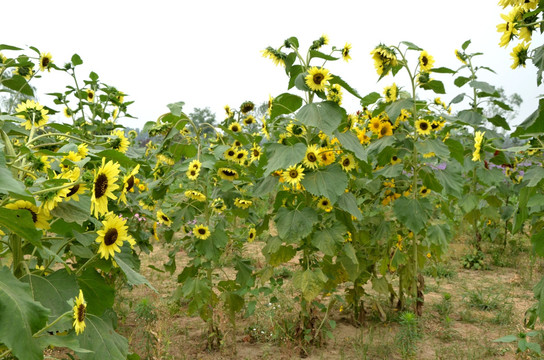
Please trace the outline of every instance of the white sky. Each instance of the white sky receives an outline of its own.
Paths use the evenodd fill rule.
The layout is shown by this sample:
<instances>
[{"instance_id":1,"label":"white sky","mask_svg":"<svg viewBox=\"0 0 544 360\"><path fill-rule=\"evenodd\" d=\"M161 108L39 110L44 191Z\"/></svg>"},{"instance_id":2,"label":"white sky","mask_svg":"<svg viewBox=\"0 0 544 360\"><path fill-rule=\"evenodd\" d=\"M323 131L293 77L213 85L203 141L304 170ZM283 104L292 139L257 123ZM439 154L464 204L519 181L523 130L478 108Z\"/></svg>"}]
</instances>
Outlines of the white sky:
<instances>
[{"instance_id":1,"label":"white sky","mask_svg":"<svg viewBox=\"0 0 544 360\"><path fill-rule=\"evenodd\" d=\"M210 107L219 121L224 118L223 105L238 107L244 100L251 100L258 104L287 90L287 79L284 70L261 56L260 51L268 46L278 47L289 36L298 36L303 51L322 34L328 35L331 44L341 48L346 42L352 43L351 62L338 61L326 64L332 73L340 76L363 95L373 91L380 92L393 82L408 89L409 84L401 78L386 77L379 82L369 53L378 43L397 44L402 40L410 41L427 50L435 59L435 67L446 66L456 69L460 65L453 52L467 39L473 40L468 51L485 53L475 63L494 68L498 75L484 73L480 79L505 88L507 93L519 93L524 100L517 123L524 119L537 108L536 97L544 91L536 87L534 66L511 71L511 44L507 49L498 47L500 36L495 27L501 22L500 13L507 12L497 5L497 0L410 0L366 1L278 0L263 2L252 0L157 1L96 0L92 1L58 0L48 2L29 0L23 8L18 1L2 3L2 32L0 42L21 47L33 45L43 52L51 52L55 63L61 66L70 59L73 53L79 53L85 64L79 68L79 80L86 79L90 71L96 72L102 81L130 95L124 99L136 101L128 111L139 119L121 119L125 126L140 127L167 111L166 104L184 100L187 114L195 107ZM70 78L54 71L35 82L40 93L63 91ZM448 101L461 91L450 82L451 75L437 73L434 78L445 81L447 94L442 99ZM358 110L358 103L345 92L344 105L349 113ZM435 93L421 90L418 96L433 99ZM49 97L40 94L40 102L54 106Z\"/></svg>"}]
</instances>

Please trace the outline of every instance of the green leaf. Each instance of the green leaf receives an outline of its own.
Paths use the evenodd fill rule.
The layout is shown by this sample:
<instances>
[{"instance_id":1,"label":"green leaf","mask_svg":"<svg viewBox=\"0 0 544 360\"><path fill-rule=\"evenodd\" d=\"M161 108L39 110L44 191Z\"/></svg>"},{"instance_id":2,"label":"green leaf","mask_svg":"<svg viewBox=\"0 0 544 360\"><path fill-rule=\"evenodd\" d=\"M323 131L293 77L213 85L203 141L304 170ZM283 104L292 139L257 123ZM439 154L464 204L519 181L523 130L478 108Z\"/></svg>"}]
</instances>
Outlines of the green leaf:
<instances>
[{"instance_id":1,"label":"green leaf","mask_svg":"<svg viewBox=\"0 0 544 360\"><path fill-rule=\"evenodd\" d=\"M461 93L456 96L451 100L450 104L455 104L459 103L463 100L466 95L465 93Z\"/></svg>"},{"instance_id":2,"label":"green leaf","mask_svg":"<svg viewBox=\"0 0 544 360\"><path fill-rule=\"evenodd\" d=\"M513 111L513 109L507 104L501 101L497 100L492 100L493 104L494 104L498 106L502 109L508 111Z\"/></svg>"},{"instance_id":3,"label":"green leaf","mask_svg":"<svg viewBox=\"0 0 544 360\"><path fill-rule=\"evenodd\" d=\"M92 353L92 351L85 349L80 346L78 335L73 332L66 335L42 336L37 339L39 343L41 348L46 348L50 346L55 347L61 347L68 348L75 351L79 353ZM66 317L67 322L71 327L72 320Z\"/></svg>"},{"instance_id":4,"label":"green leaf","mask_svg":"<svg viewBox=\"0 0 544 360\"><path fill-rule=\"evenodd\" d=\"M278 266L289 261L295 256L297 251L291 246L286 246L282 245L274 252L269 254L269 259L268 261L271 266Z\"/></svg>"},{"instance_id":5,"label":"green leaf","mask_svg":"<svg viewBox=\"0 0 544 360\"><path fill-rule=\"evenodd\" d=\"M402 44L406 45L408 49L413 50L419 51L423 51L423 49L412 43L407 41L401 41L401 45Z\"/></svg>"},{"instance_id":6,"label":"green leaf","mask_svg":"<svg viewBox=\"0 0 544 360\"><path fill-rule=\"evenodd\" d=\"M405 166L401 163L397 164L391 165L387 165L383 168L373 173L377 176L382 176L387 178L396 177L403 173L404 167Z\"/></svg>"},{"instance_id":7,"label":"green leaf","mask_svg":"<svg viewBox=\"0 0 544 360\"><path fill-rule=\"evenodd\" d=\"M444 84L440 81L436 80L432 80L420 86L424 89L427 90L431 90L436 93L439 94L445 94L446 92L444 86Z\"/></svg>"},{"instance_id":8,"label":"green leaf","mask_svg":"<svg viewBox=\"0 0 544 360\"><path fill-rule=\"evenodd\" d=\"M344 243L344 237L343 237L347 230L343 224L339 222L335 222L332 227L317 231L313 235L311 241L312 245L314 246L326 255L333 256L337 255L337 250L336 252L337 245Z\"/></svg>"},{"instance_id":9,"label":"green leaf","mask_svg":"<svg viewBox=\"0 0 544 360\"><path fill-rule=\"evenodd\" d=\"M269 160L266 166L265 176L269 175L272 172L279 169L284 169L292 165L294 165L302 161L305 155L306 151L306 146L302 143L298 143L292 146L284 145L276 143L270 143L265 145L266 152Z\"/></svg>"},{"instance_id":10,"label":"green leaf","mask_svg":"<svg viewBox=\"0 0 544 360\"><path fill-rule=\"evenodd\" d=\"M497 114L497 115L491 118L487 118L487 120L493 124L493 125L504 128L506 130L511 130L511 129L507 122L505 118Z\"/></svg>"},{"instance_id":11,"label":"green leaf","mask_svg":"<svg viewBox=\"0 0 544 360\"><path fill-rule=\"evenodd\" d=\"M458 87L461 87L471 80L472 79L463 76L459 76L454 80L454 84Z\"/></svg>"},{"instance_id":12,"label":"green leaf","mask_svg":"<svg viewBox=\"0 0 544 360\"><path fill-rule=\"evenodd\" d=\"M33 299L31 294L29 285L18 280L13 276L7 267L1 267L0 272L0 341L9 348L18 359L33 360L43 359L43 352L33 335L35 333L44 327L48 319L49 314L49 310Z\"/></svg>"},{"instance_id":13,"label":"green leaf","mask_svg":"<svg viewBox=\"0 0 544 360\"><path fill-rule=\"evenodd\" d=\"M85 319L86 327L84 332L79 335L80 347L93 351L92 353L88 353L76 352L81 360L107 359L112 360L126 360L128 352L128 343L127 339L115 332L110 321L105 314L103 318L88 313Z\"/></svg>"},{"instance_id":14,"label":"green leaf","mask_svg":"<svg viewBox=\"0 0 544 360\"><path fill-rule=\"evenodd\" d=\"M96 154L97 156L101 157L105 157L107 161L112 160L115 162L117 162L122 166L127 169L131 169L135 167L137 163L122 153L118 151L114 150L104 150Z\"/></svg>"},{"instance_id":15,"label":"green leaf","mask_svg":"<svg viewBox=\"0 0 544 360\"><path fill-rule=\"evenodd\" d=\"M471 40L469 40L465 41L462 45L462 49L465 50L467 49L471 42Z\"/></svg>"},{"instance_id":16,"label":"green leaf","mask_svg":"<svg viewBox=\"0 0 544 360\"><path fill-rule=\"evenodd\" d=\"M286 114L290 114L296 111L302 106L303 100L301 97L288 93L283 93L274 98L272 104L272 109L271 113L270 118L273 119L280 115Z\"/></svg>"},{"instance_id":17,"label":"green leaf","mask_svg":"<svg viewBox=\"0 0 544 360\"><path fill-rule=\"evenodd\" d=\"M497 92L496 88L488 83L487 82L472 80L469 84L472 88L477 89L489 94L493 94L493 93Z\"/></svg>"},{"instance_id":18,"label":"green leaf","mask_svg":"<svg viewBox=\"0 0 544 360\"><path fill-rule=\"evenodd\" d=\"M361 105L364 106L368 106L375 103L377 101L381 98L381 95L380 94L376 92L372 92L365 96L361 99Z\"/></svg>"},{"instance_id":19,"label":"green leaf","mask_svg":"<svg viewBox=\"0 0 544 360\"><path fill-rule=\"evenodd\" d=\"M398 220L405 226L416 234L426 227L428 220L433 209L433 207L429 200L425 198L417 199L402 197L393 202L393 210Z\"/></svg>"},{"instance_id":20,"label":"green leaf","mask_svg":"<svg viewBox=\"0 0 544 360\"><path fill-rule=\"evenodd\" d=\"M3 166L0 166L0 184L2 184L0 187L0 193L7 194L11 192L22 195L28 196L30 194L26 190L22 182L14 178L12 172L7 168Z\"/></svg>"},{"instance_id":21,"label":"green leaf","mask_svg":"<svg viewBox=\"0 0 544 360\"><path fill-rule=\"evenodd\" d=\"M451 157L459 162L460 165L464 164L464 149L463 145L459 142L453 139L447 139L445 142L449 149Z\"/></svg>"},{"instance_id":22,"label":"green leaf","mask_svg":"<svg viewBox=\"0 0 544 360\"><path fill-rule=\"evenodd\" d=\"M336 75L335 74L331 80L329 80L330 85L331 84L337 84L354 96L362 100L363 99L355 89L353 88L340 77Z\"/></svg>"},{"instance_id":23,"label":"green leaf","mask_svg":"<svg viewBox=\"0 0 544 360\"><path fill-rule=\"evenodd\" d=\"M268 176L258 183L253 192L253 195L257 197L263 197L268 194L274 191L279 181L278 177L270 176Z\"/></svg>"},{"instance_id":24,"label":"green leaf","mask_svg":"<svg viewBox=\"0 0 544 360\"><path fill-rule=\"evenodd\" d=\"M531 243L533 244L533 248L536 254L542 257L544 257L544 229L534 234L532 234L531 239Z\"/></svg>"},{"instance_id":25,"label":"green leaf","mask_svg":"<svg viewBox=\"0 0 544 360\"><path fill-rule=\"evenodd\" d=\"M358 258L357 257L356 252L352 244L348 242L349 243L345 243L344 246L343 251L344 249L344 254L350 259L352 263L356 265L359 264Z\"/></svg>"},{"instance_id":26,"label":"green leaf","mask_svg":"<svg viewBox=\"0 0 544 360\"><path fill-rule=\"evenodd\" d=\"M337 205L340 209L345 211L349 213L353 216L358 220L362 220L362 214L358 207L356 198L353 193L345 192L337 199Z\"/></svg>"},{"instance_id":27,"label":"green leaf","mask_svg":"<svg viewBox=\"0 0 544 360\"><path fill-rule=\"evenodd\" d=\"M181 101L173 103L171 103L167 105L167 106L173 116L181 117L183 114L182 110L185 103Z\"/></svg>"},{"instance_id":28,"label":"green leaf","mask_svg":"<svg viewBox=\"0 0 544 360\"><path fill-rule=\"evenodd\" d=\"M539 134L544 133L544 99L540 99L538 109L536 110L519 125L518 126L512 135L512 137L518 137L522 135L529 134Z\"/></svg>"},{"instance_id":29,"label":"green leaf","mask_svg":"<svg viewBox=\"0 0 544 360\"><path fill-rule=\"evenodd\" d=\"M335 135L341 144L343 148L347 150L352 151L357 158L363 161L367 162L367 154L365 148L361 144L357 137L353 133L348 131L343 133L335 132Z\"/></svg>"},{"instance_id":30,"label":"green leaf","mask_svg":"<svg viewBox=\"0 0 544 360\"><path fill-rule=\"evenodd\" d=\"M539 166L533 166L525 172L524 176L524 180L526 181L528 180L527 186L529 187L533 187L538 185L544 177L544 168L543 168Z\"/></svg>"},{"instance_id":31,"label":"green leaf","mask_svg":"<svg viewBox=\"0 0 544 360\"><path fill-rule=\"evenodd\" d=\"M13 46L4 44L0 44L0 50L13 50L18 51L23 50L23 49Z\"/></svg>"},{"instance_id":32,"label":"green leaf","mask_svg":"<svg viewBox=\"0 0 544 360\"><path fill-rule=\"evenodd\" d=\"M13 210L2 207L0 207L0 224L4 226L13 233L29 241L34 245L40 247L42 246L40 242L43 232L36 229L30 211L22 209L17 210Z\"/></svg>"},{"instance_id":33,"label":"green leaf","mask_svg":"<svg viewBox=\"0 0 544 360\"><path fill-rule=\"evenodd\" d=\"M60 218L67 222L74 222L81 225L89 218L89 210L91 205L90 196L79 196L80 201L65 201L58 204L50 213L55 217Z\"/></svg>"},{"instance_id":34,"label":"green leaf","mask_svg":"<svg viewBox=\"0 0 544 360\"><path fill-rule=\"evenodd\" d=\"M305 104L297 113L297 119L307 126L315 127L331 137L333 132L336 130L346 115L345 110L335 103L330 101L325 101L325 102Z\"/></svg>"},{"instance_id":35,"label":"green leaf","mask_svg":"<svg viewBox=\"0 0 544 360\"><path fill-rule=\"evenodd\" d=\"M443 143L440 139L425 139L423 142L417 143L416 147L421 154L426 154L431 152L435 153L437 157L445 159L449 159L450 155L450 151L447 145Z\"/></svg>"},{"instance_id":36,"label":"green leaf","mask_svg":"<svg viewBox=\"0 0 544 360\"><path fill-rule=\"evenodd\" d=\"M157 291L149 282L145 277L136 271L126 263L122 260L120 256L116 256L115 259L116 262L127 277L128 283L132 285L138 285L145 284L151 289L157 292Z\"/></svg>"},{"instance_id":37,"label":"green leaf","mask_svg":"<svg viewBox=\"0 0 544 360\"><path fill-rule=\"evenodd\" d=\"M29 284L33 298L51 311L49 318L48 323L52 323L57 318L66 312L71 310L71 306L67 303L70 299L75 298L78 294L78 286L75 275L67 273L66 269L61 269L45 277L32 274L25 275L20 280ZM67 327L60 324L55 327L50 328L50 331L63 331L71 328L71 324L69 321Z\"/></svg>"},{"instance_id":38,"label":"green leaf","mask_svg":"<svg viewBox=\"0 0 544 360\"><path fill-rule=\"evenodd\" d=\"M303 298L308 302L310 302L317 297L323 288L327 279L320 270L313 271L309 269L302 271L298 271L294 273L293 280L293 286L301 291Z\"/></svg>"},{"instance_id":39,"label":"green leaf","mask_svg":"<svg viewBox=\"0 0 544 360\"><path fill-rule=\"evenodd\" d=\"M78 54L74 54L71 58L71 63L75 66L77 66L83 64L83 62L79 55Z\"/></svg>"},{"instance_id":40,"label":"green leaf","mask_svg":"<svg viewBox=\"0 0 544 360\"><path fill-rule=\"evenodd\" d=\"M542 73L544 70L544 45L542 45L533 50L533 57L532 61L533 63L537 68L537 85L540 86L542 82Z\"/></svg>"},{"instance_id":41,"label":"green leaf","mask_svg":"<svg viewBox=\"0 0 544 360\"><path fill-rule=\"evenodd\" d=\"M320 58L322 59L331 61L338 60L339 58L328 55L316 50L310 50L310 59L313 58Z\"/></svg>"},{"instance_id":42,"label":"green leaf","mask_svg":"<svg viewBox=\"0 0 544 360\"><path fill-rule=\"evenodd\" d=\"M481 114L475 111L471 110L463 110L458 113L458 118L465 124L470 125L474 127L476 127L482 124L485 119Z\"/></svg>"},{"instance_id":43,"label":"green leaf","mask_svg":"<svg viewBox=\"0 0 544 360\"><path fill-rule=\"evenodd\" d=\"M498 339L493 340L493 342L497 342L508 343L513 342L518 340L517 336L515 335L506 335L508 336L504 336Z\"/></svg>"},{"instance_id":44,"label":"green leaf","mask_svg":"<svg viewBox=\"0 0 544 360\"><path fill-rule=\"evenodd\" d=\"M435 171L435 175L437 179L441 184L448 195L452 195L456 197L460 197L462 193L463 186L465 181L462 176L461 166L457 163L453 162L448 162L445 170L439 170Z\"/></svg>"},{"instance_id":45,"label":"green leaf","mask_svg":"<svg viewBox=\"0 0 544 360\"><path fill-rule=\"evenodd\" d=\"M87 305L87 312L99 316L103 314L105 310L110 308L113 306L115 295L115 291L95 269L91 268L87 268L77 279L80 288L83 292Z\"/></svg>"},{"instance_id":46,"label":"green leaf","mask_svg":"<svg viewBox=\"0 0 544 360\"><path fill-rule=\"evenodd\" d=\"M408 109L408 110L412 109L414 104L412 100L406 99L402 99L394 102L389 105L385 108L385 110L391 120L394 122L400 114L402 109Z\"/></svg>"},{"instance_id":47,"label":"green leaf","mask_svg":"<svg viewBox=\"0 0 544 360\"><path fill-rule=\"evenodd\" d=\"M337 163L314 171L306 174L304 178L301 182L308 192L316 196L325 196L334 204L339 196L344 193L348 183L348 179L347 175Z\"/></svg>"},{"instance_id":48,"label":"green leaf","mask_svg":"<svg viewBox=\"0 0 544 360\"><path fill-rule=\"evenodd\" d=\"M431 72L438 73L445 73L454 74L457 72L453 70L446 67L440 67L438 68L433 68L432 67Z\"/></svg>"},{"instance_id":49,"label":"green leaf","mask_svg":"<svg viewBox=\"0 0 544 360\"><path fill-rule=\"evenodd\" d=\"M296 209L292 210L282 207L278 212L275 219L279 237L284 240L289 240L292 244L304 238L310 234L315 223L317 223L318 219L316 211L312 208L306 207L301 210Z\"/></svg>"},{"instance_id":50,"label":"green leaf","mask_svg":"<svg viewBox=\"0 0 544 360\"><path fill-rule=\"evenodd\" d=\"M14 75L13 77L6 79L3 80L1 84L6 87L17 92L19 92L30 97L34 97L34 92L32 88L28 83L24 77L18 75Z\"/></svg>"}]
</instances>

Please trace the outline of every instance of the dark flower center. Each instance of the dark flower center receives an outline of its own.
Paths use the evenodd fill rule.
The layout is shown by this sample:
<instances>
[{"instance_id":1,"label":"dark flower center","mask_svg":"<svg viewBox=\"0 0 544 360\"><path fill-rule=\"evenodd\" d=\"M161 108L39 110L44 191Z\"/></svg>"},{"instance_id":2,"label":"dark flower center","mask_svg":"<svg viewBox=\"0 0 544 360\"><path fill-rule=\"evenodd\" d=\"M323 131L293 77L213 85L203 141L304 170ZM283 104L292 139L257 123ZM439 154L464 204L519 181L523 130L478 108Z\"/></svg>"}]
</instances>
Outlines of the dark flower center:
<instances>
[{"instance_id":1,"label":"dark flower center","mask_svg":"<svg viewBox=\"0 0 544 360\"><path fill-rule=\"evenodd\" d=\"M198 232L200 235L205 235L206 233L206 229L202 228L200 228L199 227Z\"/></svg>"},{"instance_id":2,"label":"dark flower center","mask_svg":"<svg viewBox=\"0 0 544 360\"><path fill-rule=\"evenodd\" d=\"M398 159L398 157L397 156L393 156L392 159L392 161L397 161Z\"/></svg>"},{"instance_id":3,"label":"dark flower center","mask_svg":"<svg viewBox=\"0 0 544 360\"><path fill-rule=\"evenodd\" d=\"M292 179L296 179L299 175L298 171L296 170L291 170L289 171L289 175Z\"/></svg>"},{"instance_id":4,"label":"dark flower center","mask_svg":"<svg viewBox=\"0 0 544 360\"><path fill-rule=\"evenodd\" d=\"M428 123L424 122L421 122L419 125L419 126L422 131L426 131L428 128Z\"/></svg>"},{"instance_id":5,"label":"dark flower center","mask_svg":"<svg viewBox=\"0 0 544 360\"><path fill-rule=\"evenodd\" d=\"M322 206L328 206L329 205L328 201L324 200L322 202Z\"/></svg>"},{"instance_id":6,"label":"dark flower center","mask_svg":"<svg viewBox=\"0 0 544 360\"><path fill-rule=\"evenodd\" d=\"M318 73L313 75L313 80L316 85L320 85L324 78L324 75L322 73Z\"/></svg>"},{"instance_id":7,"label":"dark flower center","mask_svg":"<svg viewBox=\"0 0 544 360\"><path fill-rule=\"evenodd\" d=\"M33 211L30 209L26 209L24 210L28 210L31 214L33 222L36 223L38 219L37 216L37 214Z\"/></svg>"},{"instance_id":8,"label":"dark flower center","mask_svg":"<svg viewBox=\"0 0 544 360\"><path fill-rule=\"evenodd\" d=\"M259 157L260 153L259 150L255 149L253 151L253 156L255 157Z\"/></svg>"},{"instance_id":9,"label":"dark flower center","mask_svg":"<svg viewBox=\"0 0 544 360\"><path fill-rule=\"evenodd\" d=\"M317 159L316 154L312 152L313 153L308 153L307 156L307 160L310 162L315 162Z\"/></svg>"},{"instance_id":10,"label":"dark flower center","mask_svg":"<svg viewBox=\"0 0 544 360\"><path fill-rule=\"evenodd\" d=\"M235 172L231 170L226 169L221 172L226 176L231 177L236 175L236 173Z\"/></svg>"},{"instance_id":11,"label":"dark flower center","mask_svg":"<svg viewBox=\"0 0 544 360\"><path fill-rule=\"evenodd\" d=\"M94 94L92 92L88 92L88 94L87 95L89 100L92 100L94 98Z\"/></svg>"},{"instance_id":12,"label":"dark flower center","mask_svg":"<svg viewBox=\"0 0 544 360\"><path fill-rule=\"evenodd\" d=\"M245 153L241 152L237 154L237 159L239 159L239 160L244 158L244 154Z\"/></svg>"},{"instance_id":13,"label":"dark flower center","mask_svg":"<svg viewBox=\"0 0 544 360\"><path fill-rule=\"evenodd\" d=\"M80 187L80 186L81 185L77 184L73 186L67 194L66 197L70 197L78 192L78 191Z\"/></svg>"},{"instance_id":14,"label":"dark flower center","mask_svg":"<svg viewBox=\"0 0 544 360\"><path fill-rule=\"evenodd\" d=\"M235 152L233 150L229 150L227 154L229 155L227 156L231 156L231 157L235 155Z\"/></svg>"},{"instance_id":15,"label":"dark flower center","mask_svg":"<svg viewBox=\"0 0 544 360\"><path fill-rule=\"evenodd\" d=\"M83 322L85 319L85 306L82 304L78 306L77 311L77 318L78 322Z\"/></svg>"},{"instance_id":16,"label":"dark flower center","mask_svg":"<svg viewBox=\"0 0 544 360\"><path fill-rule=\"evenodd\" d=\"M236 125L234 126L230 129L234 132L238 132L239 130L238 126Z\"/></svg>"},{"instance_id":17,"label":"dark flower center","mask_svg":"<svg viewBox=\"0 0 544 360\"><path fill-rule=\"evenodd\" d=\"M351 159L348 158L344 159L342 163L344 167L349 167L350 165L350 160Z\"/></svg>"},{"instance_id":18,"label":"dark flower center","mask_svg":"<svg viewBox=\"0 0 544 360\"><path fill-rule=\"evenodd\" d=\"M116 228L110 228L106 233L104 237L104 243L108 246L112 245L113 244L117 241L118 237L118 232Z\"/></svg>"},{"instance_id":19,"label":"dark flower center","mask_svg":"<svg viewBox=\"0 0 544 360\"><path fill-rule=\"evenodd\" d=\"M166 215L162 215L161 217L164 221L169 222L170 220Z\"/></svg>"},{"instance_id":20,"label":"dark flower center","mask_svg":"<svg viewBox=\"0 0 544 360\"><path fill-rule=\"evenodd\" d=\"M126 186L126 190L127 192L131 190L133 188L134 184L134 176L132 175L127 179Z\"/></svg>"},{"instance_id":21,"label":"dark flower center","mask_svg":"<svg viewBox=\"0 0 544 360\"><path fill-rule=\"evenodd\" d=\"M105 195L106 191L108 187L108 178L106 174L102 173L100 173L97 177L95 181L95 188L94 192L95 194L95 198L98 199Z\"/></svg>"},{"instance_id":22,"label":"dark flower center","mask_svg":"<svg viewBox=\"0 0 544 360\"><path fill-rule=\"evenodd\" d=\"M48 57L43 57L42 60L42 65L44 68L48 66L50 61Z\"/></svg>"},{"instance_id":23,"label":"dark flower center","mask_svg":"<svg viewBox=\"0 0 544 360\"><path fill-rule=\"evenodd\" d=\"M423 65L423 66L427 66L428 62L428 58L425 56L423 56L421 60Z\"/></svg>"},{"instance_id":24,"label":"dark flower center","mask_svg":"<svg viewBox=\"0 0 544 360\"><path fill-rule=\"evenodd\" d=\"M384 127L381 128L380 133L382 136L387 134L388 130L388 128L384 126Z\"/></svg>"}]
</instances>

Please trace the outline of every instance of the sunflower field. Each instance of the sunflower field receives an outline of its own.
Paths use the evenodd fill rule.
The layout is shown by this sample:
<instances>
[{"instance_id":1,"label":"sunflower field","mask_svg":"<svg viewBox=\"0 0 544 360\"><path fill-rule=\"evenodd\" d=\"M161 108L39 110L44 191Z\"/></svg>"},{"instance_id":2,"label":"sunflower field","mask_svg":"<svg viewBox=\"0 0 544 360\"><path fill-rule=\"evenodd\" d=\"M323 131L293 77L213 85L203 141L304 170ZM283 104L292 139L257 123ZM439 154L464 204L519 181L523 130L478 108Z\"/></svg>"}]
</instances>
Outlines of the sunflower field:
<instances>
[{"instance_id":1,"label":"sunflower field","mask_svg":"<svg viewBox=\"0 0 544 360\"><path fill-rule=\"evenodd\" d=\"M462 260L466 269L486 267L480 258L489 242L505 249L511 239L523 237L531 244L530 255L535 264L544 254L544 99L527 119L512 129L505 115L514 109L495 86L479 79L481 72L494 71L482 64L469 39L451 52L458 59L458 69L445 68L428 51L411 42L377 45L368 51L384 89L363 95L334 72L335 61L350 61L351 44L333 45L325 34L310 44L300 44L296 36L263 50L263 56L269 58L286 77L287 91L269 98L262 107L253 100L225 107L225 119L218 125L198 123L184 112L184 102L168 104L169 111L137 131L124 128L117 120L131 117L129 89L118 90L92 72L85 77L79 70L84 61L75 53L62 67L51 54L37 49L0 44L0 92L6 96L0 107L0 359L43 359L51 349L61 349L72 359L139 359L129 346L129 340L119 332L118 300L140 285L157 294L159 290L143 275L142 260L158 248L167 248L167 261L146 267L172 278L176 288L165 296L184 307L185 316L201 318L204 330L203 347L212 352L222 348L227 334L256 315L264 298L277 301L275 294L290 286L295 316L288 325L276 324L304 358L333 337L335 313L344 312L355 327L364 327L372 311L385 321L389 310L397 312L403 330L427 311L425 272L437 269L449 255L451 243L462 231L474 252ZM544 67L544 46L531 44L532 33L541 31L543 1L500 1L507 12L498 28L501 47L512 45L513 69L531 63L537 67L536 82L541 86ZM517 343L516 351L535 357L541 354L540 342L526 339L538 336L544 313L544 278L534 280L534 298L525 310L525 331L496 339L500 343ZM39 103L32 79L64 72L73 81L53 94L54 108ZM358 98L360 110L349 114L341 103L346 96ZM448 105L439 96L446 94L445 79L455 79ZM401 351L402 358L416 358L409 345ZM258 249L260 261L248 256L248 249ZM393 83L395 75L402 73L407 83ZM501 110L491 115L484 110L491 105ZM289 279L279 270L289 265Z\"/></svg>"}]
</instances>

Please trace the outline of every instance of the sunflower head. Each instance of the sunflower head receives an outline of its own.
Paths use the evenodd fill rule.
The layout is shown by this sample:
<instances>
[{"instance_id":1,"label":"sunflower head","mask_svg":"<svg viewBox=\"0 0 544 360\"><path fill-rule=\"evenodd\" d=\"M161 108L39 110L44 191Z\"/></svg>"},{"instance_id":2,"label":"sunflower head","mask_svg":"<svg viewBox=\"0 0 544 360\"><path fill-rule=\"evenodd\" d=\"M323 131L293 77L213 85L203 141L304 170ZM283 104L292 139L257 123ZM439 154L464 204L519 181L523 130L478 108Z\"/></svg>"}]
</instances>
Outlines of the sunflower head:
<instances>
[{"instance_id":1,"label":"sunflower head","mask_svg":"<svg viewBox=\"0 0 544 360\"><path fill-rule=\"evenodd\" d=\"M196 225L193 229L193 235L199 239L204 240L208 238L211 234L209 229L208 226L202 225L204 224L198 224L200 225Z\"/></svg>"},{"instance_id":2,"label":"sunflower head","mask_svg":"<svg viewBox=\"0 0 544 360\"><path fill-rule=\"evenodd\" d=\"M325 197L321 197L318 201L317 207L327 212L331 212L333 208L333 207L329 199Z\"/></svg>"},{"instance_id":3,"label":"sunflower head","mask_svg":"<svg viewBox=\"0 0 544 360\"><path fill-rule=\"evenodd\" d=\"M432 127L428 120L424 119L420 119L415 122L415 124L416 130L418 134L423 135L429 135L431 132Z\"/></svg>"},{"instance_id":4,"label":"sunflower head","mask_svg":"<svg viewBox=\"0 0 544 360\"><path fill-rule=\"evenodd\" d=\"M95 97L95 92L91 89L86 89L86 93L87 99L89 102L93 102Z\"/></svg>"},{"instance_id":5,"label":"sunflower head","mask_svg":"<svg viewBox=\"0 0 544 360\"><path fill-rule=\"evenodd\" d=\"M255 106L253 102L249 101L245 101L245 102L241 104L240 109L240 111L244 114L245 114L253 110L254 110Z\"/></svg>"},{"instance_id":6,"label":"sunflower head","mask_svg":"<svg viewBox=\"0 0 544 360\"><path fill-rule=\"evenodd\" d=\"M420 71L423 72L430 72L434 64L434 59L431 55L430 56L426 50L422 51L419 57L419 61Z\"/></svg>"},{"instance_id":7,"label":"sunflower head","mask_svg":"<svg viewBox=\"0 0 544 360\"><path fill-rule=\"evenodd\" d=\"M390 72L392 68L398 65L398 61L396 55L395 50L384 45L380 43L370 54L373 56L375 68L377 72L381 77L386 76Z\"/></svg>"},{"instance_id":8,"label":"sunflower head","mask_svg":"<svg viewBox=\"0 0 544 360\"><path fill-rule=\"evenodd\" d=\"M52 55L49 53L41 53L40 60L40 70L43 71L47 70L50 71L50 68L53 62L52 59Z\"/></svg>"},{"instance_id":9,"label":"sunflower head","mask_svg":"<svg viewBox=\"0 0 544 360\"><path fill-rule=\"evenodd\" d=\"M256 229L252 227L253 228L250 228L247 239L248 242L250 243L254 241L256 237Z\"/></svg>"},{"instance_id":10,"label":"sunflower head","mask_svg":"<svg viewBox=\"0 0 544 360\"><path fill-rule=\"evenodd\" d=\"M234 122L229 125L229 130L230 130L234 133L236 133L240 132L242 128L241 126L238 122Z\"/></svg>"},{"instance_id":11,"label":"sunflower head","mask_svg":"<svg viewBox=\"0 0 544 360\"><path fill-rule=\"evenodd\" d=\"M300 165L294 165L289 167L282 173L283 180L292 186L296 187L304 177L303 167Z\"/></svg>"},{"instance_id":12,"label":"sunflower head","mask_svg":"<svg viewBox=\"0 0 544 360\"><path fill-rule=\"evenodd\" d=\"M329 73L329 70L323 68L313 67L308 70L308 73L305 77L305 81L307 86L313 91L324 91L328 83L328 81L332 79L332 77Z\"/></svg>"},{"instance_id":13,"label":"sunflower head","mask_svg":"<svg viewBox=\"0 0 544 360\"><path fill-rule=\"evenodd\" d=\"M19 104L16 108L17 115L16 116L26 121L21 124L25 129L29 130L33 127L37 128L42 127L47 123L48 119L48 110L38 103L33 100L28 100Z\"/></svg>"},{"instance_id":14,"label":"sunflower head","mask_svg":"<svg viewBox=\"0 0 544 360\"><path fill-rule=\"evenodd\" d=\"M82 291L80 289L79 296L75 298L75 304L73 308L73 316L74 320L73 325L77 336L84 331L86 326L85 321L87 303L85 302Z\"/></svg>"},{"instance_id":15,"label":"sunflower head","mask_svg":"<svg viewBox=\"0 0 544 360\"><path fill-rule=\"evenodd\" d=\"M350 52L352 48L352 46L350 43L346 43L342 50L342 56L343 60L347 62L350 60L351 60Z\"/></svg>"}]
</instances>

